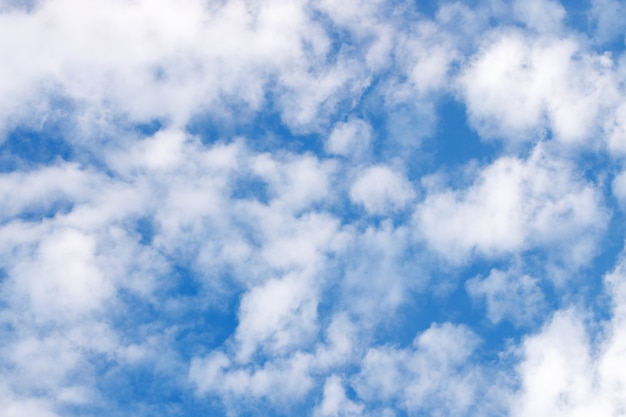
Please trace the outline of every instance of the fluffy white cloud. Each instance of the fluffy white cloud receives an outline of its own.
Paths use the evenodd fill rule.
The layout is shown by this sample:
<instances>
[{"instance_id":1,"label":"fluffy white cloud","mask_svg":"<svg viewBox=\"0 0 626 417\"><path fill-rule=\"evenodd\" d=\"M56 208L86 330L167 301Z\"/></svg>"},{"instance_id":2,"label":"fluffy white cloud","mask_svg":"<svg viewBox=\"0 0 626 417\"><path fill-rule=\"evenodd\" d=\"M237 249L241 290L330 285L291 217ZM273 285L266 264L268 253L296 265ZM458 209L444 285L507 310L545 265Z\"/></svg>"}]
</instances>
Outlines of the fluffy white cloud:
<instances>
[{"instance_id":1,"label":"fluffy white cloud","mask_svg":"<svg viewBox=\"0 0 626 417\"><path fill-rule=\"evenodd\" d=\"M609 55L585 53L576 39L572 37L530 36L519 31L501 30L491 34L482 49L460 77L460 85L467 104L470 121L481 135L515 141L532 141L545 135L544 130L549 129L557 140L567 143L578 143L590 140L599 132L605 112L616 104L618 90L612 72L613 61ZM523 2L524 6L529 8L531 3Z\"/></svg>"},{"instance_id":2,"label":"fluffy white cloud","mask_svg":"<svg viewBox=\"0 0 626 417\"><path fill-rule=\"evenodd\" d=\"M626 406L625 395L624 361L626 341L624 337L625 298L624 261L622 257L614 270L605 276L605 288L612 301L612 313L604 323L595 323L589 320L589 313L574 308L558 311L538 334L527 337L521 348L522 359L518 368L522 388L512 396L509 404L510 414L517 417L532 416L611 416L620 415Z\"/></svg>"},{"instance_id":3,"label":"fluffy white cloud","mask_svg":"<svg viewBox=\"0 0 626 417\"><path fill-rule=\"evenodd\" d=\"M591 3L591 9L590 13L596 26L595 31L595 36L598 41L603 42L609 42L620 38L624 38L625 23L619 18L626 10L624 4L616 0L593 0Z\"/></svg>"},{"instance_id":4,"label":"fluffy white cloud","mask_svg":"<svg viewBox=\"0 0 626 417\"><path fill-rule=\"evenodd\" d=\"M442 3L431 17L412 2L308 0L148 1L0 1L0 142L0 164L20 154L21 162L0 171L0 368L0 415L44 417L114 411L124 378L139 415L185 414L184 407L223 401L227 414L239 415L260 404L287 414L296 406L315 416L395 415L395 411L436 416L494 413L504 408L512 415L616 415L624 409L624 264L605 278L614 303L613 315L592 338L584 306L556 313L537 333L514 339L500 352L479 350L483 319L474 329L449 323L450 317L464 317L436 288L467 276L464 267L476 261L512 262L515 267L494 265L488 275L467 280L466 292L484 303L492 327L508 319L522 332L543 320L546 308L539 279L560 282L577 273L601 274L593 261L611 213L602 188L610 170L600 167L586 179L588 151L615 162L624 152L623 57L596 48L619 36L623 27L610 12L624 8L612 0L594 1L591 11L597 31L587 36L570 30L565 7L553 0L488 1L471 8L458 2ZM438 107L442 100L458 99L481 140L497 138L506 144L483 155L487 165L468 164L456 180L434 166L424 137L437 134ZM49 133L73 151L50 162L29 163L21 132L37 137L30 146L47 147ZM430 313L439 317L408 346L383 340L389 325L422 328ZM503 356L516 354L520 389L501 375L513 373ZM612 192L622 206L626 198L624 173L614 178ZM186 400L189 387L196 390L195 404L168 404L167 390ZM413 315L421 296L447 307ZM555 293L556 303L569 304L573 290L562 284ZM141 389L158 391L159 403L151 406ZM137 389L136 374L148 373L152 383Z\"/></svg>"},{"instance_id":5,"label":"fluffy white cloud","mask_svg":"<svg viewBox=\"0 0 626 417\"><path fill-rule=\"evenodd\" d=\"M473 184L465 189L440 189L436 187L427 193L425 200L419 205L415 213L417 233L425 239L429 246L447 260L454 262L460 262L472 253L490 257L523 251L534 247L551 248L562 261L572 267L588 262L594 254L594 241L606 225L608 216L600 194L591 183L576 175L568 163L556 158L539 145L526 160L513 157L502 157L478 172Z\"/></svg>"},{"instance_id":6,"label":"fluffy white cloud","mask_svg":"<svg viewBox=\"0 0 626 417\"><path fill-rule=\"evenodd\" d=\"M396 54L400 65L406 73L413 87L420 95L447 88L445 83L449 81L449 74L452 64L458 57L458 52L451 36L444 32L440 31L440 27L436 22L427 21L418 23L412 31L400 37Z\"/></svg>"},{"instance_id":7,"label":"fluffy white cloud","mask_svg":"<svg viewBox=\"0 0 626 417\"><path fill-rule=\"evenodd\" d=\"M241 302L240 321L237 331L237 337L241 344L239 355L240 360L248 361L258 345L269 351L289 351L305 342L311 342L316 332L317 295L310 282L306 278L295 276L287 276L279 280L270 280L262 286L254 288L243 297Z\"/></svg>"},{"instance_id":8,"label":"fluffy white cloud","mask_svg":"<svg viewBox=\"0 0 626 417\"><path fill-rule=\"evenodd\" d=\"M392 58L393 43L397 30L393 23L397 18L394 12L394 8L389 6L386 2L377 0L371 1L358 0L348 5L343 2L334 0L321 0L314 2L320 11L329 17L340 28L348 31L359 44L360 49L350 52L362 55L363 65L369 70L383 69L390 65Z\"/></svg>"},{"instance_id":9,"label":"fluffy white cloud","mask_svg":"<svg viewBox=\"0 0 626 417\"><path fill-rule=\"evenodd\" d=\"M324 397L319 407L314 413L315 416L361 416L364 407L349 400L346 396L345 390L339 377L332 375L326 379L324 387Z\"/></svg>"},{"instance_id":10,"label":"fluffy white cloud","mask_svg":"<svg viewBox=\"0 0 626 417\"><path fill-rule=\"evenodd\" d=\"M23 404L14 390L37 396L36 390L50 390L51 401L31 400L32 404L46 404L49 414L71 402L92 403L98 394L93 386L93 376L97 369L88 366L90 356L106 355L116 361L116 366L136 366L157 361L162 372L169 373L177 368L175 355L168 351L175 336L161 337L156 343L152 333L130 329L99 325L101 320L115 320L116 312L134 308L125 304L125 297L138 297L136 303L153 303L173 315L192 308L166 292L180 285L174 281L192 279L172 274L173 258L209 275L214 266L229 265L238 272L237 279L250 288L241 301L240 326L233 338L239 347L238 358L250 357L261 344L264 352L290 354L294 347L310 341L316 336L319 277L326 254L343 248L336 218L324 213L302 213L327 196L333 167L311 156L251 154L242 141L203 146L196 139L178 130L165 130L136 143L131 141L122 150L119 143L105 153L112 173L109 177L68 163L25 173L11 173L2 176L2 191L17 198L5 203L5 222L0 229L3 276L0 294L11 310L2 314L3 321L25 332L7 332L1 363L16 370L11 378L0 381L7 385L9 401L17 411ZM269 396L279 403L284 399L275 390L286 374L292 375L299 396L307 392L309 360L304 357L269 363L266 370L244 376L260 397ZM267 185L269 202L261 202L257 193L244 197L233 195L233 184L253 176ZM345 356L341 342L334 335L330 356ZM23 214L25 210L35 210L35 219L10 219ZM144 217L152 230L140 232L136 223ZM176 335L176 327L164 331ZM220 287L206 280L206 286ZM241 265L242 257L251 261ZM194 301L201 305L211 301Z\"/></svg>"},{"instance_id":11,"label":"fluffy white cloud","mask_svg":"<svg viewBox=\"0 0 626 417\"><path fill-rule=\"evenodd\" d=\"M61 164L38 169L34 169L29 172L12 172L2 176L0 180L0 214L4 220L25 212L31 212L33 216L47 217L51 211L59 210L64 205L72 205L83 201L89 190L101 186L98 176L80 169L76 164Z\"/></svg>"},{"instance_id":12,"label":"fluffy white cloud","mask_svg":"<svg viewBox=\"0 0 626 417\"><path fill-rule=\"evenodd\" d=\"M309 373L311 357L305 354L297 353L292 357L269 363L264 366L251 370L244 368L231 367L231 362L226 355L220 352L216 352L202 359L196 358L192 360L189 372L189 377L196 386L198 394L214 392L222 395L230 406L235 406L243 399L253 399L266 398L278 405L292 404L300 399L310 391L313 386L313 381Z\"/></svg>"},{"instance_id":13,"label":"fluffy white cloud","mask_svg":"<svg viewBox=\"0 0 626 417\"><path fill-rule=\"evenodd\" d=\"M480 383L480 375L464 365L477 346L480 340L467 328L446 323L442 325L433 325L415 338L412 349L395 349L391 347L371 348L363 360L362 369L355 381L356 390L360 397L368 401L398 401L411 412L424 412L434 415L463 415L474 402L475 391Z\"/></svg>"},{"instance_id":14,"label":"fluffy white cloud","mask_svg":"<svg viewBox=\"0 0 626 417\"><path fill-rule=\"evenodd\" d=\"M12 393L8 393L3 386L0 392L0 397L4 405L4 414L8 417L26 417L30 416L35 417L58 417L58 414L51 411L51 401L34 398L24 397L18 397Z\"/></svg>"},{"instance_id":15,"label":"fluffy white cloud","mask_svg":"<svg viewBox=\"0 0 626 417\"><path fill-rule=\"evenodd\" d=\"M612 187L612 193L623 207L626 203L626 172L621 172L613 178Z\"/></svg>"},{"instance_id":16,"label":"fluffy white cloud","mask_svg":"<svg viewBox=\"0 0 626 417\"><path fill-rule=\"evenodd\" d=\"M104 301L113 295L113 289L110 282L104 277L98 267L95 252L95 242L93 238L78 231L71 230L61 230L44 239L39 245L33 259L29 259L23 264L16 265L10 272L14 278L16 287L15 291L28 297L32 311L41 318L63 316L79 316L84 313L102 308Z\"/></svg>"},{"instance_id":17,"label":"fluffy white cloud","mask_svg":"<svg viewBox=\"0 0 626 417\"><path fill-rule=\"evenodd\" d=\"M605 122L604 127L604 131L606 135L606 141L609 149L618 156L623 156L626 152L626 121L626 105L622 104L614 109Z\"/></svg>"},{"instance_id":18,"label":"fluffy white cloud","mask_svg":"<svg viewBox=\"0 0 626 417\"><path fill-rule=\"evenodd\" d=\"M513 8L518 19L526 24L530 28L540 32L556 32L560 31L563 18L565 17L566 11L559 2L547 0L518 0L514 2Z\"/></svg>"},{"instance_id":19,"label":"fluffy white cloud","mask_svg":"<svg viewBox=\"0 0 626 417\"><path fill-rule=\"evenodd\" d=\"M413 292L423 289L428 281L429 276L420 263L421 258L416 258L412 252L410 233L406 227L394 228L390 221L386 221L379 227L367 227L362 233L354 233L346 252L345 269L340 282L341 298L338 302L343 308L358 317L361 325L366 328L385 321L402 305L409 300Z\"/></svg>"},{"instance_id":20,"label":"fluffy white cloud","mask_svg":"<svg viewBox=\"0 0 626 417\"><path fill-rule=\"evenodd\" d=\"M503 320L509 320L515 324L530 324L539 317L545 307L543 293L538 284L538 280L525 274L521 274L514 270L502 271L493 269L486 278L482 279L478 277L468 280L465 286L470 296L476 299L484 299L487 309L487 316L492 323L498 323Z\"/></svg>"},{"instance_id":21,"label":"fluffy white cloud","mask_svg":"<svg viewBox=\"0 0 626 417\"><path fill-rule=\"evenodd\" d=\"M12 102L0 108L3 124L29 116L27 106L46 106L47 96L60 94L76 102L84 113L98 117L102 103L109 103L115 116L122 115L138 121L163 118L181 126L192 116L226 98L256 109L264 102L264 88L276 76L286 88L278 99L287 120L296 125L311 123L321 104L340 91L353 77L354 70L348 62L329 69L315 68L317 59L323 59L331 43L319 24L314 21L301 1L252 2L236 1L206 3L192 0L181 2L161 1L157 3L114 1L104 6L94 2L77 2L70 0L53 0L39 3L28 12L17 9L0 15L2 40L12 37L14 42L0 42L0 56L6 64L2 70L2 79L13 81L0 84L0 92Z\"/></svg>"},{"instance_id":22,"label":"fluffy white cloud","mask_svg":"<svg viewBox=\"0 0 626 417\"><path fill-rule=\"evenodd\" d=\"M360 173L353 184L350 189L350 197L354 203L363 205L368 212L372 214L384 214L403 209L415 196L411 183L400 173L384 165L379 165L367 168Z\"/></svg>"},{"instance_id":23,"label":"fluffy white cloud","mask_svg":"<svg viewBox=\"0 0 626 417\"><path fill-rule=\"evenodd\" d=\"M358 353L361 348L357 326L349 319L347 314L343 313L339 313L333 317L325 332L326 334L325 343L319 344L315 352L315 359L314 364L316 368L323 370L330 369L357 361Z\"/></svg>"},{"instance_id":24,"label":"fluffy white cloud","mask_svg":"<svg viewBox=\"0 0 626 417\"><path fill-rule=\"evenodd\" d=\"M525 359L522 363L519 371L522 377L522 394L518 397L519 402L514 404L512 414L516 416L571 415L611 415L600 397L594 395L594 373L592 367L588 341L583 324L572 316L573 312L556 315L549 325L538 335L528 339L524 344Z\"/></svg>"},{"instance_id":25,"label":"fluffy white cloud","mask_svg":"<svg viewBox=\"0 0 626 417\"><path fill-rule=\"evenodd\" d=\"M359 119L352 119L345 122L341 122L336 124L329 136L326 143L326 149L329 153L346 156L353 156L358 157L368 150L372 137L372 129L367 122Z\"/></svg>"}]
</instances>

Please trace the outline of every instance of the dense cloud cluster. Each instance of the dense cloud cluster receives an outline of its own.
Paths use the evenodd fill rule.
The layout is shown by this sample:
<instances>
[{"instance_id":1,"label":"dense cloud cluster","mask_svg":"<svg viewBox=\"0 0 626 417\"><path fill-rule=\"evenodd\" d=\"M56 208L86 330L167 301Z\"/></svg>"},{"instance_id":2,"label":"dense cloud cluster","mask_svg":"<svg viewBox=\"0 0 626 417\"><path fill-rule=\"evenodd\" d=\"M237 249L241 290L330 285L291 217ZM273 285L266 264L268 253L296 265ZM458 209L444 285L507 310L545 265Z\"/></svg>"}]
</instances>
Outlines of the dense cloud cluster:
<instances>
[{"instance_id":1,"label":"dense cloud cluster","mask_svg":"<svg viewBox=\"0 0 626 417\"><path fill-rule=\"evenodd\" d=\"M0 417L258 415L355 416L620 416L626 408L626 259L625 255L626 153L626 4L619 0L565 1L547 0L424 1L380 0L0 0L0 370Z\"/></svg>"}]
</instances>

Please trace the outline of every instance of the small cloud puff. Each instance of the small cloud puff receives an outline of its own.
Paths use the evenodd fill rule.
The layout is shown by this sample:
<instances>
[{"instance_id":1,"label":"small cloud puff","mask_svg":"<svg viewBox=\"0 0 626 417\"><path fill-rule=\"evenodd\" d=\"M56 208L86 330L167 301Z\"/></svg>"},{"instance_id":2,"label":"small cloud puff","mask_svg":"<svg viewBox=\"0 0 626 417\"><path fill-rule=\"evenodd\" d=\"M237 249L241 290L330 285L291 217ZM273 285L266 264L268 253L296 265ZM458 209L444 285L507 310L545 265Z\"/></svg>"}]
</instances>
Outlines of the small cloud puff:
<instances>
[{"instance_id":1,"label":"small cloud puff","mask_svg":"<svg viewBox=\"0 0 626 417\"><path fill-rule=\"evenodd\" d=\"M607 224L608 214L601 195L592 183L578 176L567 162L556 158L539 145L527 160L511 157L501 157L478 173L473 184L465 189L432 189L415 211L416 234L427 242L432 249L450 262L461 263L474 252L489 257L497 257L537 247L549 249L566 264L574 268L588 262L594 254L594 242Z\"/></svg>"},{"instance_id":2,"label":"small cloud puff","mask_svg":"<svg viewBox=\"0 0 626 417\"><path fill-rule=\"evenodd\" d=\"M350 121L337 123L329 136L325 145L328 153L339 155L357 157L362 156L369 148L372 137L372 128L367 122L360 119L351 119Z\"/></svg>"},{"instance_id":3,"label":"small cloud puff","mask_svg":"<svg viewBox=\"0 0 626 417\"><path fill-rule=\"evenodd\" d=\"M350 189L350 198L354 203L362 205L368 213L379 215L388 215L405 208L410 201L415 197L415 193L411 184L402 174L384 165L376 165L368 168L362 171L357 177Z\"/></svg>"},{"instance_id":4,"label":"small cloud puff","mask_svg":"<svg viewBox=\"0 0 626 417\"><path fill-rule=\"evenodd\" d=\"M545 307L544 296L537 279L524 274L519 274L514 271L502 271L493 269L487 277L483 279L477 277L467 281L465 287L470 296L476 299L484 299L487 307L487 316L492 323L496 324L504 320L508 320L517 325L532 324L540 315Z\"/></svg>"}]
</instances>

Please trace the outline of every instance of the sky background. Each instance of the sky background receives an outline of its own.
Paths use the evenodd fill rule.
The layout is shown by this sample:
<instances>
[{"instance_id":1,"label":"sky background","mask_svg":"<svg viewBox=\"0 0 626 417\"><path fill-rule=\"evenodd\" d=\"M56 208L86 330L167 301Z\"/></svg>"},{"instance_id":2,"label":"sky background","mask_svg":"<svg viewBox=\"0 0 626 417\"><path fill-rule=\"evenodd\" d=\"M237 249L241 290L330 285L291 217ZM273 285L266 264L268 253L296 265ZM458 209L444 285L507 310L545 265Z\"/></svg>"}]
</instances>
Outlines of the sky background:
<instances>
[{"instance_id":1,"label":"sky background","mask_svg":"<svg viewBox=\"0 0 626 417\"><path fill-rule=\"evenodd\" d=\"M613 417L626 415L626 169L626 2L615 0L555 1L551 0L417 1L389 0L0 0L0 417L134 416L491 417Z\"/></svg>"}]
</instances>

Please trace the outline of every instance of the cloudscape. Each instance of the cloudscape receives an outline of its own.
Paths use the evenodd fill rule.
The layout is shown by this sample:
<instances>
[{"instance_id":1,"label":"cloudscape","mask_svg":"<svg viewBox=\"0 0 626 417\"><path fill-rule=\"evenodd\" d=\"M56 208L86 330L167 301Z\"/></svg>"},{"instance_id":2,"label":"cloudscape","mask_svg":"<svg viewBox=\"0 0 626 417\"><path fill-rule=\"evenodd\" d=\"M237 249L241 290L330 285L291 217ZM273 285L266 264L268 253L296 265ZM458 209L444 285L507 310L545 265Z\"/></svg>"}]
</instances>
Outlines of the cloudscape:
<instances>
[{"instance_id":1,"label":"cloudscape","mask_svg":"<svg viewBox=\"0 0 626 417\"><path fill-rule=\"evenodd\" d=\"M143 416L482 417L613 417L626 415L626 1L611 0L0 0L0 417Z\"/></svg>"}]
</instances>

